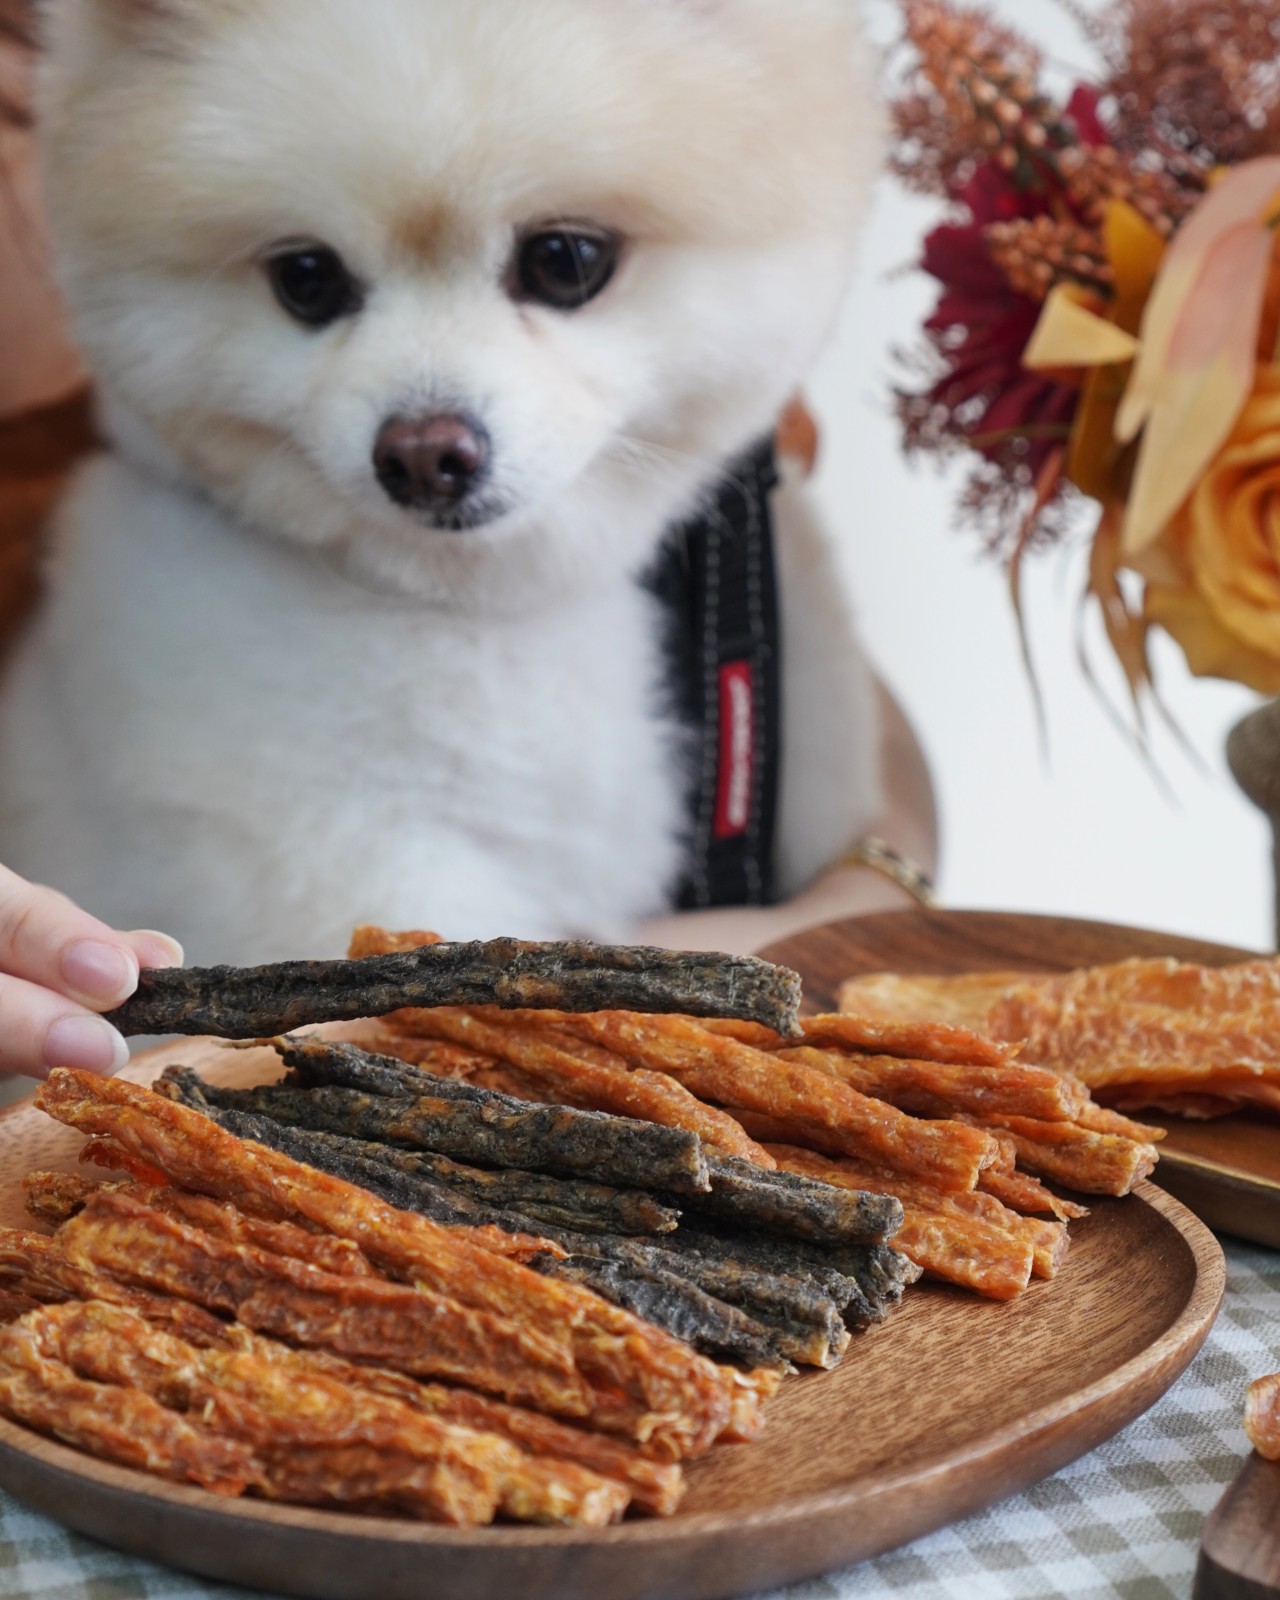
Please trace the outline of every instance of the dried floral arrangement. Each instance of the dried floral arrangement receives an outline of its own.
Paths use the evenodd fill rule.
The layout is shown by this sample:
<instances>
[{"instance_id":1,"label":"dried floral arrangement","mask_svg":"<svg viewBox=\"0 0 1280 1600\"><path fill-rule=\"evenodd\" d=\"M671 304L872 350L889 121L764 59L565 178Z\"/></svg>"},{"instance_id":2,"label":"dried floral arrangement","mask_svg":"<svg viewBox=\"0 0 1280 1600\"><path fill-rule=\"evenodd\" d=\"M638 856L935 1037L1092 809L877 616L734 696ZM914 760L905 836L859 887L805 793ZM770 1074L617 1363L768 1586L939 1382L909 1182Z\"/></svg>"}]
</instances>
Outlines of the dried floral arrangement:
<instances>
[{"instance_id":1,"label":"dried floral arrangement","mask_svg":"<svg viewBox=\"0 0 1280 1600\"><path fill-rule=\"evenodd\" d=\"M1192 671L1280 694L1280 125L1280 0L1108 0L1094 12L1065 0L1100 63L1096 81L1057 98L1045 90L1038 50L984 11L939 0L901 0L905 36L893 101L895 171L912 189L947 200L951 215L927 237L922 265L943 287L913 377L897 398L908 451L965 455L973 462L962 507L1007 564L1017 606L1024 557L1060 541L1088 507L1090 542L1088 588L1139 707L1150 685L1149 632L1159 626L1177 641Z\"/></svg>"}]
</instances>

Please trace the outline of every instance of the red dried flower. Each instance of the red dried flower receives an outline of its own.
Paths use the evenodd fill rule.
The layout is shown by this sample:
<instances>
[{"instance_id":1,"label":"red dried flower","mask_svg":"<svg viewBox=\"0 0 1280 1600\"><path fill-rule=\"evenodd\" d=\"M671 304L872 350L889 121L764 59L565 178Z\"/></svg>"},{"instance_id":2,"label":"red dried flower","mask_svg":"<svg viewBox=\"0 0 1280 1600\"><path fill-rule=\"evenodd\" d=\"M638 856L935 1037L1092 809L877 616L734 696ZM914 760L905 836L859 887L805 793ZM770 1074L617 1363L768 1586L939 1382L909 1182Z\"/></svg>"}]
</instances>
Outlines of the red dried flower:
<instances>
[{"instance_id":1,"label":"red dried flower","mask_svg":"<svg viewBox=\"0 0 1280 1600\"><path fill-rule=\"evenodd\" d=\"M1052 201L1048 189L1021 189L1005 169L989 163L978 169L956 197L965 219L942 224L926 238L922 268L942 284L942 294L924 329L933 355L931 381L923 391L897 396L909 448L934 450L966 447L1000 468L1015 494L1031 489L1052 452L1068 437L1081 394L1077 388L1024 368L1022 359L1042 309L1036 300L1015 290L990 253L987 230L993 225L1049 215Z\"/></svg>"}]
</instances>

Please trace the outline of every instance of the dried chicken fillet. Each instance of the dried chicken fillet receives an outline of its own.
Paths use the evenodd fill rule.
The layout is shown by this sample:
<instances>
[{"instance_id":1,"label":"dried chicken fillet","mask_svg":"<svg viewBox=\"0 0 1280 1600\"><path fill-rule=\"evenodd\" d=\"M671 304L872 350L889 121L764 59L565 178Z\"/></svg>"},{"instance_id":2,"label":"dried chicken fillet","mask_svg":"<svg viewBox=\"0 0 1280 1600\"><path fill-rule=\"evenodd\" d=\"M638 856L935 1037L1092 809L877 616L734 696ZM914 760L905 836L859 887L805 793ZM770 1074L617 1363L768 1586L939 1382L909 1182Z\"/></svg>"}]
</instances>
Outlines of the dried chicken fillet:
<instances>
[{"instance_id":1,"label":"dried chicken fillet","mask_svg":"<svg viewBox=\"0 0 1280 1600\"><path fill-rule=\"evenodd\" d=\"M235 1315L244 1325L308 1346L326 1346L355 1359L374 1361L419 1375L472 1383L483 1391L573 1417L590 1416L593 1398L566 1345L509 1320L462 1306L427 1290L371 1278L339 1277L265 1251L219 1239L166 1216L122 1191L97 1194L59 1233L59 1244L72 1264L88 1271L106 1273L127 1285L190 1300L208 1310Z\"/></svg>"},{"instance_id":2,"label":"dried chicken fillet","mask_svg":"<svg viewBox=\"0 0 1280 1600\"><path fill-rule=\"evenodd\" d=\"M999 1066L1013 1060L1014 1053L1009 1046L979 1032L928 1018L917 1021L877 1020L852 1014L841 1013L802 1018L800 1024L806 1045L855 1049L872 1053L960 1065Z\"/></svg>"},{"instance_id":3,"label":"dried chicken fillet","mask_svg":"<svg viewBox=\"0 0 1280 1600\"><path fill-rule=\"evenodd\" d=\"M1280 960L1271 957L1221 967L1208 967L1165 958L1135 959L1083 969L1058 977L1047 977L1025 986L1063 997L1079 1007L1122 1003L1149 1004L1205 1016L1249 1012L1258 1007L1280 1003Z\"/></svg>"},{"instance_id":4,"label":"dried chicken fillet","mask_svg":"<svg viewBox=\"0 0 1280 1600\"><path fill-rule=\"evenodd\" d=\"M784 1037L772 1029L760 1024L730 1019L707 1019L699 1019L708 1030L762 1050L775 1050L795 1041Z\"/></svg>"},{"instance_id":5,"label":"dried chicken fillet","mask_svg":"<svg viewBox=\"0 0 1280 1600\"><path fill-rule=\"evenodd\" d=\"M288 1223L270 1223L246 1215L231 1204L170 1187L152 1187L134 1182L125 1186L125 1192L174 1219L234 1243L244 1244L310 1264L325 1272L342 1276L375 1277L374 1269L355 1244ZM80 1211L96 1193L120 1186L99 1184L81 1175L33 1173L22 1183L29 1212L58 1226Z\"/></svg>"},{"instance_id":6,"label":"dried chicken fillet","mask_svg":"<svg viewBox=\"0 0 1280 1600\"><path fill-rule=\"evenodd\" d=\"M841 991L841 1006L869 1016L909 1021L929 1016L960 1021L1020 1049L1020 1059L1069 1072L1126 1109L1156 1108L1193 1116L1224 1115L1234 1104L1262 1104L1280 1110L1280 962L1269 958L1216 969L1167 959L1136 959L1061 975L979 974L956 978L913 978L884 974L852 980Z\"/></svg>"},{"instance_id":7,"label":"dried chicken fillet","mask_svg":"<svg viewBox=\"0 0 1280 1600\"><path fill-rule=\"evenodd\" d=\"M888 1105L857 1093L826 1073L787 1061L705 1030L694 1021L680 1017L649 1018L618 1012L582 1016L565 1023L578 1035L605 1045L636 1063L668 1072L701 1097L775 1118L801 1129L807 1140L872 1163L927 1176L944 1187L968 1189L994 1157L995 1145L989 1139L967 1137L957 1123L916 1120Z\"/></svg>"},{"instance_id":8,"label":"dried chicken fillet","mask_svg":"<svg viewBox=\"0 0 1280 1600\"><path fill-rule=\"evenodd\" d=\"M960 1192L942 1190L916 1179L868 1168L846 1159L837 1160L792 1147L770 1147L782 1167L793 1172L803 1172L829 1183L858 1186L862 1192L891 1194L916 1211L977 1221L1033 1245L1033 1272L1038 1278L1053 1279L1064 1261L1069 1248L1069 1233L1063 1223L1022 1215L993 1196L980 1191Z\"/></svg>"},{"instance_id":9,"label":"dried chicken fillet","mask_svg":"<svg viewBox=\"0 0 1280 1600\"><path fill-rule=\"evenodd\" d=\"M1280 1375L1271 1375L1258 1380L1250 1385L1247 1394L1245 1420L1246 1432L1255 1449L1267 1460L1280 1460Z\"/></svg>"},{"instance_id":10,"label":"dried chicken fillet","mask_svg":"<svg viewBox=\"0 0 1280 1600\"><path fill-rule=\"evenodd\" d=\"M993 1028L1025 1038L1024 1058L1047 1062L1077 1075L1096 1093L1123 1087L1131 1093L1138 1084L1153 1090L1214 1093L1220 1081L1231 1082L1231 1094L1248 1095L1251 1083L1274 1090L1280 1077L1280 1005L1268 1005L1247 1013L1179 1012L1160 1006L1122 1002L1091 1008L1071 1002L1060 1006L1048 996L1014 992L1002 1002L992 1020Z\"/></svg>"},{"instance_id":11,"label":"dried chicken fillet","mask_svg":"<svg viewBox=\"0 0 1280 1600\"><path fill-rule=\"evenodd\" d=\"M94 1193L105 1185L101 1182L80 1174L56 1172L32 1172L23 1181L24 1204L28 1214L35 1219L57 1227L74 1216Z\"/></svg>"},{"instance_id":12,"label":"dried chicken fillet","mask_svg":"<svg viewBox=\"0 0 1280 1600\"><path fill-rule=\"evenodd\" d=\"M300 1351L235 1324L228 1324L188 1302L131 1291L102 1275L91 1278L67 1262L56 1242L39 1235L20 1235L27 1241L25 1259L30 1267L39 1262L39 1283L46 1292L59 1274L65 1279L63 1302L73 1290L87 1294L109 1292L118 1303L200 1349L236 1349L396 1399L430 1415L483 1432L498 1433L533 1454L574 1462L625 1486L637 1505L662 1516L675 1510L683 1493L683 1477L679 1466L651 1461L624 1443L467 1390L421 1383L401 1372L349 1362L327 1351ZM0 1288L0 1301L22 1315L41 1302ZM76 1210L96 1187L77 1178Z\"/></svg>"},{"instance_id":13,"label":"dried chicken fillet","mask_svg":"<svg viewBox=\"0 0 1280 1600\"><path fill-rule=\"evenodd\" d=\"M983 1118L982 1125L992 1131L1009 1134L1015 1142L1019 1164L1042 1177L1086 1193L1122 1196L1130 1193L1135 1183L1150 1174L1158 1163L1157 1147L1107 1133L1097 1133L1068 1122L1049 1122L1017 1117Z\"/></svg>"},{"instance_id":14,"label":"dried chicken fillet","mask_svg":"<svg viewBox=\"0 0 1280 1600\"><path fill-rule=\"evenodd\" d=\"M40 1302L22 1294L8 1289L0 1288L0 1325L12 1323L29 1312L39 1307Z\"/></svg>"},{"instance_id":15,"label":"dried chicken fillet","mask_svg":"<svg viewBox=\"0 0 1280 1600\"><path fill-rule=\"evenodd\" d=\"M755 958L635 947L611 947L574 940L545 945L503 938L486 943L438 943L355 960L286 962L266 967L144 970L135 993L110 1019L126 1035L176 1033L248 1039L287 1033L308 1024L383 1016L406 1006L489 1005L524 1008L555 1007L584 1012L608 1006L647 1012L676 1012L759 1021L786 1034L794 1031L800 988L799 975Z\"/></svg>"},{"instance_id":16,"label":"dried chicken fillet","mask_svg":"<svg viewBox=\"0 0 1280 1600\"><path fill-rule=\"evenodd\" d=\"M199 1350L154 1327L133 1312L96 1302L48 1311L38 1321L45 1352L90 1380L138 1388L163 1404L208 1419L221 1434L247 1446L262 1465L269 1494L309 1502L374 1504L443 1522L486 1523L499 1511L515 1520L597 1526L616 1520L630 1499L627 1489L578 1465L535 1459L501 1435L447 1421L395 1398L349 1382L280 1347L268 1357L263 1339L249 1349Z\"/></svg>"},{"instance_id":17,"label":"dried chicken fillet","mask_svg":"<svg viewBox=\"0 0 1280 1600\"><path fill-rule=\"evenodd\" d=\"M1072 1119L1078 1126L1097 1133L1107 1133L1143 1144L1158 1144L1167 1137L1167 1129L1142 1123L1123 1115L1115 1109L1103 1106L1091 1101L1079 1115Z\"/></svg>"},{"instance_id":18,"label":"dried chicken fillet","mask_svg":"<svg viewBox=\"0 0 1280 1600\"><path fill-rule=\"evenodd\" d=\"M892 973L876 973L849 979L838 991L838 1011L851 1014L867 1021L891 1024L935 1023L983 1034L990 1009L1009 989L1029 982L1029 975L1022 972L992 972L947 976L903 975Z\"/></svg>"},{"instance_id":19,"label":"dried chicken fillet","mask_svg":"<svg viewBox=\"0 0 1280 1600\"><path fill-rule=\"evenodd\" d=\"M67 1365L44 1356L38 1334L23 1320L0 1329L0 1411L18 1422L111 1461L146 1471L173 1481L193 1483L214 1493L233 1497L260 1483L257 1465L246 1448L170 1410L139 1391L88 1381L77 1376Z\"/></svg>"},{"instance_id":20,"label":"dried chicken fillet","mask_svg":"<svg viewBox=\"0 0 1280 1600\"><path fill-rule=\"evenodd\" d=\"M895 1247L929 1274L997 1299L1013 1299L1027 1287L1036 1261L1037 1243L1023 1232L958 1210L944 1211L903 1194L904 1222L895 1239ZM772 1152L786 1170L798 1171L842 1187L859 1188L868 1178L846 1165L797 1148L774 1146Z\"/></svg>"},{"instance_id":21,"label":"dried chicken fillet","mask_svg":"<svg viewBox=\"0 0 1280 1600\"><path fill-rule=\"evenodd\" d=\"M420 1217L397 1211L361 1190L261 1147L246 1145L195 1112L118 1079L103 1079L58 1069L43 1086L37 1100L54 1117L91 1134L109 1136L135 1154L165 1170L174 1183L226 1199L269 1220L303 1220L359 1245L378 1268L466 1304L540 1329L571 1344L581 1373L599 1394L609 1389L619 1397L610 1414L612 1429L646 1440L676 1459L707 1451L728 1422L731 1381L721 1370L676 1341L576 1286L557 1284Z\"/></svg>"},{"instance_id":22,"label":"dried chicken fillet","mask_svg":"<svg viewBox=\"0 0 1280 1600\"><path fill-rule=\"evenodd\" d=\"M1006 1062L996 1067L911 1060L897 1057L851 1054L808 1046L778 1051L778 1059L798 1062L826 1071L859 1092L887 1102L914 1115L944 1119L958 1112L1007 1114L1053 1120L1076 1120L1089 1104L1088 1090L1076 1079L1049 1069Z\"/></svg>"},{"instance_id":23,"label":"dried chicken fillet","mask_svg":"<svg viewBox=\"0 0 1280 1600\"><path fill-rule=\"evenodd\" d=\"M33 1231L5 1229L0 1231L0 1288L19 1294L43 1304L93 1296L94 1288L91 1278L68 1262L54 1241Z\"/></svg>"},{"instance_id":24,"label":"dried chicken fillet","mask_svg":"<svg viewBox=\"0 0 1280 1600\"><path fill-rule=\"evenodd\" d=\"M132 1289L107 1274L87 1271L71 1262L65 1255L57 1239L9 1230L0 1232L0 1289L42 1305L61 1304L71 1301L100 1299L132 1308L149 1321L200 1347L216 1347L226 1342L228 1323L189 1302Z\"/></svg>"},{"instance_id":25,"label":"dried chicken fillet","mask_svg":"<svg viewBox=\"0 0 1280 1600\"><path fill-rule=\"evenodd\" d=\"M359 959L370 956L394 953L446 942L440 934L431 931L419 930L390 931L374 925L361 925L354 928L347 952L348 959Z\"/></svg>"},{"instance_id":26,"label":"dried chicken fillet","mask_svg":"<svg viewBox=\"0 0 1280 1600\"><path fill-rule=\"evenodd\" d=\"M1029 1215L1049 1213L1062 1222L1081 1219L1089 1215L1088 1208L1056 1195L1031 1175L1014 1170L998 1170L991 1167L981 1175L977 1187L979 1191L995 1197L1012 1210Z\"/></svg>"},{"instance_id":27,"label":"dried chicken fillet","mask_svg":"<svg viewBox=\"0 0 1280 1600\"><path fill-rule=\"evenodd\" d=\"M443 1008L411 1012L413 1030L485 1053L544 1086L548 1098L571 1105L691 1131L709 1146L768 1167L769 1159L732 1118L703 1103L666 1073L631 1069L625 1059L597 1049L593 1058L577 1054L568 1041L550 1036L529 1024L536 1015L521 1011L517 1020L502 1021L497 1013Z\"/></svg>"},{"instance_id":28,"label":"dried chicken fillet","mask_svg":"<svg viewBox=\"0 0 1280 1600\"><path fill-rule=\"evenodd\" d=\"M496 1059L442 1040L420 1037L386 1028L371 1036L366 1046L370 1053L400 1060L424 1070L433 1076L470 1082L480 1073L490 1072L500 1067Z\"/></svg>"},{"instance_id":29,"label":"dried chicken fillet","mask_svg":"<svg viewBox=\"0 0 1280 1600\"><path fill-rule=\"evenodd\" d=\"M402 1375L385 1370L354 1365L329 1358L342 1381L387 1394L423 1412L476 1430L504 1436L531 1454L572 1462L626 1486L634 1505L660 1516L675 1512L684 1493L683 1472L677 1464L654 1462L619 1441L459 1388L418 1383ZM274 1341L260 1340L278 1350L287 1349Z\"/></svg>"}]
</instances>

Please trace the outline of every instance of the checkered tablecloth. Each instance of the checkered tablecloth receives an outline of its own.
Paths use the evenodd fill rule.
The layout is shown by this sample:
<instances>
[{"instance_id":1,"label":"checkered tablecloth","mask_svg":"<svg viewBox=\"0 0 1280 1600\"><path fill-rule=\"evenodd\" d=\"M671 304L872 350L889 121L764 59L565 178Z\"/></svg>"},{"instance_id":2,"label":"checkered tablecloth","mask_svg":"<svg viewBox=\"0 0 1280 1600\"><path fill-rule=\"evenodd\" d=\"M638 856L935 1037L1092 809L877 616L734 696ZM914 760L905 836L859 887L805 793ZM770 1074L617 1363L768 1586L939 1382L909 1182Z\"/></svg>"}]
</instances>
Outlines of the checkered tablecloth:
<instances>
[{"instance_id":1,"label":"checkered tablecloth","mask_svg":"<svg viewBox=\"0 0 1280 1600\"><path fill-rule=\"evenodd\" d=\"M1041 1600L1188 1600L1203 1521L1248 1454L1241 1422L1245 1386L1257 1376L1280 1369L1280 1254L1230 1245L1227 1302L1204 1351L1172 1391L1148 1413L1110 1443L1022 1496L886 1557L773 1593L767 1600ZM0 1494L0 1600L245 1600L249 1592L195 1580L92 1544Z\"/></svg>"}]
</instances>

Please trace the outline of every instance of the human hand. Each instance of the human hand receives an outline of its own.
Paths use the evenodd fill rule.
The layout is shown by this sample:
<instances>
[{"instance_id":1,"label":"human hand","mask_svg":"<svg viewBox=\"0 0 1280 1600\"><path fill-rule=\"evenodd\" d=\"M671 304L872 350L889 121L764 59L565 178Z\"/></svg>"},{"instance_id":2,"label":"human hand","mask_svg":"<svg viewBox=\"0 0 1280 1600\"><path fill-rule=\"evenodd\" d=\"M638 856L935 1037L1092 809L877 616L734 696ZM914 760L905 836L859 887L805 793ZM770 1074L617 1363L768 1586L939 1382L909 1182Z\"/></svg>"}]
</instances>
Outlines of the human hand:
<instances>
[{"instance_id":1,"label":"human hand","mask_svg":"<svg viewBox=\"0 0 1280 1600\"><path fill-rule=\"evenodd\" d=\"M182 947L165 935L152 932L118 933L84 912L57 891L30 884L0 866L0 1077L14 1074L42 1078L56 1066L71 1067L107 1075L121 1070L130 1056L122 1036L96 1013L112 1010L136 991L140 969L182 965Z\"/></svg>"}]
</instances>

